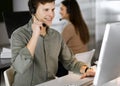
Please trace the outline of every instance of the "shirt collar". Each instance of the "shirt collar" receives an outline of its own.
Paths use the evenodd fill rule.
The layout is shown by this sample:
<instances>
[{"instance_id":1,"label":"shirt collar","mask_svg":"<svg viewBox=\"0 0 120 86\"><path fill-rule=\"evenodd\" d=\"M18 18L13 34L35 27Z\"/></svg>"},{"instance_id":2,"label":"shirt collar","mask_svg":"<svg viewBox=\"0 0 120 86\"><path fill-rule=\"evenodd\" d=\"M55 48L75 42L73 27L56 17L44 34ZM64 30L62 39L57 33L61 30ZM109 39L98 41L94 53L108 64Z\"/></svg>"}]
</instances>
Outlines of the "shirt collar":
<instances>
[{"instance_id":1,"label":"shirt collar","mask_svg":"<svg viewBox=\"0 0 120 86\"><path fill-rule=\"evenodd\" d=\"M28 23L27 27L28 31L32 32L32 26L31 28L32 22L32 18L31 18Z\"/></svg>"}]
</instances>

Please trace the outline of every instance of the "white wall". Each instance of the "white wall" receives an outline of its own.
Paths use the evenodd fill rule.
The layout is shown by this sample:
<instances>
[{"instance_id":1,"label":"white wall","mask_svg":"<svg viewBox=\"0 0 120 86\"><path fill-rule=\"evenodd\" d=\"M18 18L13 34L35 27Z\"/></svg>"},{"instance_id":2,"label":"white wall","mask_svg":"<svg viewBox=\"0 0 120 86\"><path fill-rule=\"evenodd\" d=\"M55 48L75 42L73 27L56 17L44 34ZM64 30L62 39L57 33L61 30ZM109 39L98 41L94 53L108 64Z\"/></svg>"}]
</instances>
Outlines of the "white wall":
<instances>
[{"instance_id":1,"label":"white wall","mask_svg":"<svg viewBox=\"0 0 120 86\"><path fill-rule=\"evenodd\" d=\"M96 57L99 57L99 54L101 46L104 33L105 29L107 23L111 23L118 22L120 21L120 0L96 0L96 33L95 31L96 35L96 42L97 46L96 47L98 51L96 52L98 53Z\"/></svg>"},{"instance_id":2,"label":"white wall","mask_svg":"<svg viewBox=\"0 0 120 86\"><path fill-rule=\"evenodd\" d=\"M90 50L91 49L92 49L96 47L95 38L95 15L96 17L95 12L95 0L77 0L81 10L82 14L83 17L88 27L90 34L90 41L88 46Z\"/></svg>"},{"instance_id":3,"label":"white wall","mask_svg":"<svg viewBox=\"0 0 120 86\"><path fill-rule=\"evenodd\" d=\"M27 11L28 9L28 0L13 0L13 11Z\"/></svg>"}]
</instances>

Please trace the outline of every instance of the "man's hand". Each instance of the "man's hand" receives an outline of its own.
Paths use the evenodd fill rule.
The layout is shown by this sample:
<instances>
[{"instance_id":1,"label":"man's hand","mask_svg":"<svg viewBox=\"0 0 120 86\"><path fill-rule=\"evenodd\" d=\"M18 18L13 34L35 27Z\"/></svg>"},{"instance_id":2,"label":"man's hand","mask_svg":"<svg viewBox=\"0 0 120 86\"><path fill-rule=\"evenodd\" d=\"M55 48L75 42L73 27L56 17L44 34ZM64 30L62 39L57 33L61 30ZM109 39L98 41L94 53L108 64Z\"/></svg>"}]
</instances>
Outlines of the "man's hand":
<instances>
[{"instance_id":1,"label":"man's hand","mask_svg":"<svg viewBox=\"0 0 120 86\"><path fill-rule=\"evenodd\" d=\"M86 77L94 77L95 75L95 70L92 68L88 68L86 72L82 74L84 75L81 76L81 80L82 79Z\"/></svg>"},{"instance_id":2,"label":"man's hand","mask_svg":"<svg viewBox=\"0 0 120 86\"><path fill-rule=\"evenodd\" d=\"M38 20L36 16L34 14L33 18L33 22L32 25L33 35L46 35L46 28L44 23Z\"/></svg>"}]
</instances>

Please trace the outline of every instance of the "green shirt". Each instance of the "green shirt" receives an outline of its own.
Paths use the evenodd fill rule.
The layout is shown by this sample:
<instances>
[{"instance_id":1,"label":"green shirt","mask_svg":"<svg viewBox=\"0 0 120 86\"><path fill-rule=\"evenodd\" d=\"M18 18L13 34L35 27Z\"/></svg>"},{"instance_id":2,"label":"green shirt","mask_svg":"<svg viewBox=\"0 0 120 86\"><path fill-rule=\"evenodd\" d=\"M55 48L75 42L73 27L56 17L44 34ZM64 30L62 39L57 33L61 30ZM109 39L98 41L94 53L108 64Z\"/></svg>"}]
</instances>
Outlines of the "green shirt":
<instances>
[{"instance_id":1,"label":"green shirt","mask_svg":"<svg viewBox=\"0 0 120 86\"><path fill-rule=\"evenodd\" d=\"M66 45L61 36L59 32L55 31L56 30L49 28L47 31L47 35L46 33L45 37L39 36L35 51L34 58L31 55L29 51L26 46L32 36L32 32L31 25L32 23L30 19L29 23L19 28L15 31L13 33L11 38L12 42L11 44L12 52L12 65L15 71L14 77L14 81L13 86L33 86L44 82L55 78L53 77L55 76L58 69L58 60L60 60L66 69L71 71L79 73L80 69L81 66L86 64L79 62L75 59L73 54Z\"/></svg>"}]
</instances>

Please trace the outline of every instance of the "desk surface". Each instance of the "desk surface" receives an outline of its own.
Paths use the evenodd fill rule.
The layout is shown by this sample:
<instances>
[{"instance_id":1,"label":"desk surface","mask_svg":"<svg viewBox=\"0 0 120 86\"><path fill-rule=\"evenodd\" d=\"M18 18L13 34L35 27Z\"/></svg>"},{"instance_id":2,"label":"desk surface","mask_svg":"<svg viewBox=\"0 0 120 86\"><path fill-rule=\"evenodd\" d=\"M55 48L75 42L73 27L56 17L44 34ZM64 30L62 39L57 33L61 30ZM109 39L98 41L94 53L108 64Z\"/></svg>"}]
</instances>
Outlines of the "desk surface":
<instances>
[{"instance_id":1,"label":"desk surface","mask_svg":"<svg viewBox=\"0 0 120 86\"><path fill-rule=\"evenodd\" d=\"M8 67L11 65L11 60L10 62L11 58L0 58L0 69Z\"/></svg>"},{"instance_id":2,"label":"desk surface","mask_svg":"<svg viewBox=\"0 0 120 86\"><path fill-rule=\"evenodd\" d=\"M82 86L79 84L84 84L82 83L87 82L94 79L92 78L94 77L89 78L91 77L83 79L80 79L80 75L76 74L71 74L64 76L50 81L40 84L36 85L37 86Z\"/></svg>"}]
</instances>

